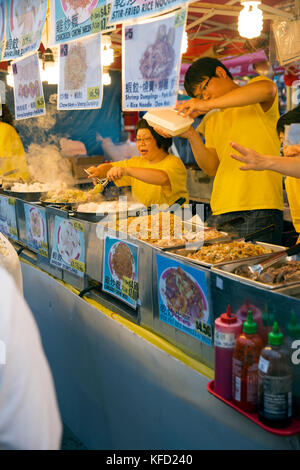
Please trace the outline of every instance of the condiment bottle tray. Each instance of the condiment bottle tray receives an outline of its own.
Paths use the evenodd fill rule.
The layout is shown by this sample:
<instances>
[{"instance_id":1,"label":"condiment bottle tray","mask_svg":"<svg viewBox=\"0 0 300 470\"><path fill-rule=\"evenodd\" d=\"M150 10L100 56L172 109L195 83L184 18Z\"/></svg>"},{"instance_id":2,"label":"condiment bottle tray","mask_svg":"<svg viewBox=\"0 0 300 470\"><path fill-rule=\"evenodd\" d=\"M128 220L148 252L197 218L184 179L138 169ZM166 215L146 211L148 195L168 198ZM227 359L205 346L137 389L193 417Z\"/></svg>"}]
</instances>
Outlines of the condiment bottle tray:
<instances>
[{"instance_id":1,"label":"condiment bottle tray","mask_svg":"<svg viewBox=\"0 0 300 470\"><path fill-rule=\"evenodd\" d=\"M300 433L300 419L292 418L291 424L288 426L280 429L271 427L266 425L260 421L258 413L248 413L242 410L230 401L224 398L218 394L214 391L214 380L207 383L207 389L209 393L210 393L249 419L265 430L271 433L282 436L290 436L295 434Z\"/></svg>"}]
</instances>

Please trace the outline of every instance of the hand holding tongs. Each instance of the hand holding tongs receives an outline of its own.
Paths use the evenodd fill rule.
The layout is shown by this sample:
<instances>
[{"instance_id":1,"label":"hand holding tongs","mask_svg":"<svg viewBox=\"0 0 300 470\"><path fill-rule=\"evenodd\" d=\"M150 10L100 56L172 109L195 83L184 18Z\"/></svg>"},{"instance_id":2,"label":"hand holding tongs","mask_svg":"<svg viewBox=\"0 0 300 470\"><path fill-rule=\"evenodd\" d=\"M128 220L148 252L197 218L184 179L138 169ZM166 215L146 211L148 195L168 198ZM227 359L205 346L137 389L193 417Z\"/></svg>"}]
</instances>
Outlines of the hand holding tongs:
<instances>
[{"instance_id":1,"label":"hand holding tongs","mask_svg":"<svg viewBox=\"0 0 300 470\"><path fill-rule=\"evenodd\" d=\"M103 189L108 185L109 181L107 178L105 178L101 179L93 175L86 169L83 170L87 173L88 176L92 176L100 185L101 183L101 185Z\"/></svg>"}]
</instances>

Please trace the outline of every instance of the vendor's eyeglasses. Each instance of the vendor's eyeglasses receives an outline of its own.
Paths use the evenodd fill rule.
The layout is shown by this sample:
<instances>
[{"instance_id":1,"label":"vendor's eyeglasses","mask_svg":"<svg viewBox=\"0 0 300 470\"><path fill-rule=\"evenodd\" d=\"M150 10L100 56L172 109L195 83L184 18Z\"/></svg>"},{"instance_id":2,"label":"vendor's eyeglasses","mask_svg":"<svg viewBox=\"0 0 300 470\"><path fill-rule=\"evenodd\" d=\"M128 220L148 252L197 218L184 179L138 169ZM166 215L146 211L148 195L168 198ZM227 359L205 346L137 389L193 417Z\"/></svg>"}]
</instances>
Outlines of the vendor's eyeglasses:
<instances>
[{"instance_id":1,"label":"vendor's eyeglasses","mask_svg":"<svg viewBox=\"0 0 300 470\"><path fill-rule=\"evenodd\" d=\"M138 138L136 139L136 143L142 143L140 142L148 143L153 139L149 137L145 138Z\"/></svg>"},{"instance_id":2,"label":"vendor's eyeglasses","mask_svg":"<svg viewBox=\"0 0 300 470\"><path fill-rule=\"evenodd\" d=\"M213 77L210 77L202 88L200 92L196 97L198 99L202 100L203 98L203 94L207 87L210 81Z\"/></svg>"}]
</instances>

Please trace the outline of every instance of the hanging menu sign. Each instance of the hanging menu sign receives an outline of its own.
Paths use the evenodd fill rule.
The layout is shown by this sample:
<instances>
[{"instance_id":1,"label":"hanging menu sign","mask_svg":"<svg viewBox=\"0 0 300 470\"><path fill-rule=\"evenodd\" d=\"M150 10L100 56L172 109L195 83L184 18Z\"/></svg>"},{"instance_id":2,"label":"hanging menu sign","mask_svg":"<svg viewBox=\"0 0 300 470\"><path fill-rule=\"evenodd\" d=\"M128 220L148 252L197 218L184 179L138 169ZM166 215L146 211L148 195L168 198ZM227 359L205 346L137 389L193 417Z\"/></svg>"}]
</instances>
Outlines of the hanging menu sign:
<instances>
[{"instance_id":1,"label":"hanging menu sign","mask_svg":"<svg viewBox=\"0 0 300 470\"><path fill-rule=\"evenodd\" d=\"M192 267L187 264L176 261L171 258L156 254L157 270L157 277L159 312L159 319L163 322L168 324L190 335L204 343L212 345L212 329L209 310L208 293L207 281L204 272Z\"/></svg>"},{"instance_id":2,"label":"hanging menu sign","mask_svg":"<svg viewBox=\"0 0 300 470\"><path fill-rule=\"evenodd\" d=\"M69 271L74 274L78 275L79 277L83 277L85 272L85 247L84 224L75 220L71 220L56 216L55 215L55 220L53 234L53 243L50 263L55 266Z\"/></svg>"},{"instance_id":3,"label":"hanging menu sign","mask_svg":"<svg viewBox=\"0 0 300 470\"><path fill-rule=\"evenodd\" d=\"M111 5L104 0L50 0L50 12L51 18L50 39L49 43L53 45L67 42L78 39L98 32L115 29L111 26L107 26Z\"/></svg>"},{"instance_id":4,"label":"hanging menu sign","mask_svg":"<svg viewBox=\"0 0 300 470\"><path fill-rule=\"evenodd\" d=\"M187 3L187 0L112 0L112 6L109 20L109 24L117 24L125 22L135 19L158 15L164 12L167 12Z\"/></svg>"},{"instance_id":5,"label":"hanging menu sign","mask_svg":"<svg viewBox=\"0 0 300 470\"><path fill-rule=\"evenodd\" d=\"M15 115L16 120L24 119L42 115L45 114L45 104L43 90L40 75L40 70L39 66L38 55L35 53L12 64L14 83Z\"/></svg>"},{"instance_id":6,"label":"hanging menu sign","mask_svg":"<svg viewBox=\"0 0 300 470\"><path fill-rule=\"evenodd\" d=\"M58 110L91 109L101 108L102 103L102 97L103 93L102 89L101 62L101 35L97 34L92 37L66 44L60 45L59 71L58 102Z\"/></svg>"},{"instance_id":7,"label":"hanging menu sign","mask_svg":"<svg viewBox=\"0 0 300 470\"><path fill-rule=\"evenodd\" d=\"M117 238L106 236L104 242L104 254L105 252L103 268L103 290L131 306L136 308L138 299L138 246L123 240L121 241Z\"/></svg>"},{"instance_id":8,"label":"hanging menu sign","mask_svg":"<svg viewBox=\"0 0 300 470\"><path fill-rule=\"evenodd\" d=\"M26 225L26 231L27 245L33 250L37 252L44 257L48 258L48 251L47 228L46 215L45 210L29 204L24 204L25 219Z\"/></svg>"},{"instance_id":9,"label":"hanging menu sign","mask_svg":"<svg viewBox=\"0 0 300 470\"><path fill-rule=\"evenodd\" d=\"M41 42L42 32L45 23L47 10L47 0L6 0L6 39L4 55L4 60L16 59L32 51L36 51L39 47Z\"/></svg>"},{"instance_id":10,"label":"hanging menu sign","mask_svg":"<svg viewBox=\"0 0 300 470\"><path fill-rule=\"evenodd\" d=\"M5 23L5 0L0 0L0 57L2 57L3 50L4 44Z\"/></svg>"},{"instance_id":11,"label":"hanging menu sign","mask_svg":"<svg viewBox=\"0 0 300 470\"><path fill-rule=\"evenodd\" d=\"M182 8L179 12L164 16L161 20L152 20L123 28L123 64L122 69L123 77L122 102L124 110L145 110L153 108L167 108L176 106L181 60L181 48L186 17L186 10Z\"/></svg>"}]
</instances>

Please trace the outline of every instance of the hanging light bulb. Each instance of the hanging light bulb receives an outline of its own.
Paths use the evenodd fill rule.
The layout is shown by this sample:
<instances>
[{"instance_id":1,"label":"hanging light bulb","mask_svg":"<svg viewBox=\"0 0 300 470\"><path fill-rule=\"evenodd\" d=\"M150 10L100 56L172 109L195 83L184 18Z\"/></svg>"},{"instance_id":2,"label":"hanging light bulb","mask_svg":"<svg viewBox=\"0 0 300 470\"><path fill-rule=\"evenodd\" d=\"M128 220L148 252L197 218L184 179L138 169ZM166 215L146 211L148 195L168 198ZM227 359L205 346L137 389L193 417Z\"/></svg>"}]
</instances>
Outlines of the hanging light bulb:
<instances>
[{"instance_id":1,"label":"hanging light bulb","mask_svg":"<svg viewBox=\"0 0 300 470\"><path fill-rule=\"evenodd\" d=\"M103 73L102 80L103 85L107 85L106 86L111 84L111 77L109 73L108 72L104 72L106 73Z\"/></svg>"},{"instance_id":2,"label":"hanging light bulb","mask_svg":"<svg viewBox=\"0 0 300 470\"><path fill-rule=\"evenodd\" d=\"M183 54L187 52L188 46L188 36L186 31L183 32L183 37L181 49L181 54Z\"/></svg>"},{"instance_id":3,"label":"hanging light bulb","mask_svg":"<svg viewBox=\"0 0 300 470\"><path fill-rule=\"evenodd\" d=\"M103 66L107 66L111 65L114 61L114 51L111 46L111 40L110 36L106 35L102 35L101 42L101 61Z\"/></svg>"},{"instance_id":4,"label":"hanging light bulb","mask_svg":"<svg viewBox=\"0 0 300 470\"><path fill-rule=\"evenodd\" d=\"M263 12L257 7L261 4L261 0L251 1L246 0L241 2L243 8L239 14L238 25L238 29L240 36L250 39L257 37L261 34L262 29L263 25Z\"/></svg>"}]
</instances>

